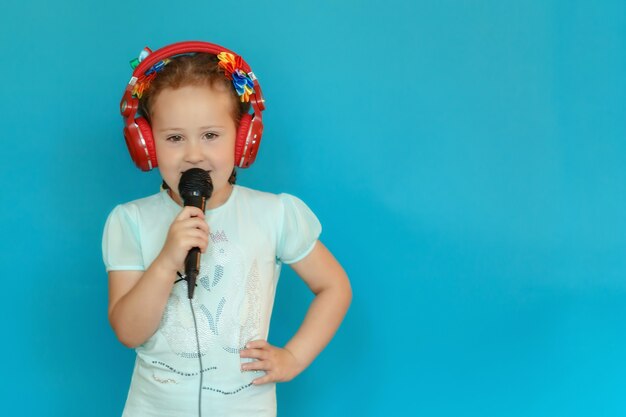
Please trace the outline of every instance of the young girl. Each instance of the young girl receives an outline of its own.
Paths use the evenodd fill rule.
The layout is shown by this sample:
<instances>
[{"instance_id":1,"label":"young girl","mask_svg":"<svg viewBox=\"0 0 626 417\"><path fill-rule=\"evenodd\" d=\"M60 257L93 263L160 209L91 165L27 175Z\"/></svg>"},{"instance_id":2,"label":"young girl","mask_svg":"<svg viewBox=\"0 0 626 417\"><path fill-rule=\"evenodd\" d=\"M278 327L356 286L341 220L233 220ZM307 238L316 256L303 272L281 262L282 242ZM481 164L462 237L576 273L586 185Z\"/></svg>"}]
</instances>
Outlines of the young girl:
<instances>
[{"instance_id":1,"label":"young girl","mask_svg":"<svg viewBox=\"0 0 626 417\"><path fill-rule=\"evenodd\" d=\"M352 296L349 281L343 269L318 238L322 229L316 217L302 201L288 194L275 195L235 185L236 166L246 167L254 161L262 130L261 115L264 105L258 81L246 63L237 55L220 46L201 42L184 42L152 52L145 50L134 72L122 102L126 138L133 160L145 171L157 166L164 182L160 193L115 207L106 222L103 239L103 257L109 276L109 321L120 341L138 353L123 416L276 416L275 383L291 380L308 366L332 338L347 310ZM283 348L267 343L271 312L282 263L289 264L315 295L300 329ZM204 210L183 205L178 190L180 175L192 167L208 171L214 188ZM196 246L201 249L201 266L193 299L188 299L183 263L189 251Z\"/></svg>"}]
</instances>

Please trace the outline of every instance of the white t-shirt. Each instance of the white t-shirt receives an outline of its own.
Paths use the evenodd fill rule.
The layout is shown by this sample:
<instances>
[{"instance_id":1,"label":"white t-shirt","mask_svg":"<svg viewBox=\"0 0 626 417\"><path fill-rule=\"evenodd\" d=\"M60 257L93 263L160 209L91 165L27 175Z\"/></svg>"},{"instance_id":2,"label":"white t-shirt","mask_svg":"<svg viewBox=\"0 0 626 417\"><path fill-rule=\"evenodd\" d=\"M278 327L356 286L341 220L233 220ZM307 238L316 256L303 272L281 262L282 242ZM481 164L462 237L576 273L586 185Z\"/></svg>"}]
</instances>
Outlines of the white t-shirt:
<instances>
[{"instance_id":1,"label":"white t-shirt","mask_svg":"<svg viewBox=\"0 0 626 417\"><path fill-rule=\"evenodd\" d=\"M277 282L282 264L298 262L312 250L321 232L321 225L310 209L299 198L286 194L270 194L235 185L229 199L220 207L205 212L210 231L210 237L207 252L201 255L201 268L192 302L197 323L203 369L202 416L276 416L275 384L252 386L251 381L263 373L241 372L241 363L248 360L239 357L239 352L249 341L267 338ZM135 349L138 355L123 416L194 416L198 414L199 364L194 324L185 280L174 284L158 330L145 343ZM171 199L165 190L158 194L114 207L106 223L103 238L103 257L107 271L124 270L146 270L161 251L171 224L182 208Z\"/></svg>"}]
</instances>

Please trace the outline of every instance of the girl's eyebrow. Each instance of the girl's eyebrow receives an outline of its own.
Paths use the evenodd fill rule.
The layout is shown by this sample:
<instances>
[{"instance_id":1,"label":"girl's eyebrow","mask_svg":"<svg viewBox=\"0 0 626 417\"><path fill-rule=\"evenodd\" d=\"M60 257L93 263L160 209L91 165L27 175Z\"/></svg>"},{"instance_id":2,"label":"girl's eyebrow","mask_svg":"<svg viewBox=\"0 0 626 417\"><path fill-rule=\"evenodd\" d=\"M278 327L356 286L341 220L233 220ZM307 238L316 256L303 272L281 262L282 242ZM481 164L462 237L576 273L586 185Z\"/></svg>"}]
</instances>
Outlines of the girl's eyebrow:
<instances>
[{"instance_id":1,"label":"girl's eyebrow","mask_svg":"<svg viewBox=\"0 0 626 417\"><path fill-rule=\"evenodd\" d=\"M202 126L197 129L199 130L220 129L224 129L225 127L221 125L205 125L207 126ZM157 130L157 132L180 131L186 130L185 129L177 127L167 127Z\"/></svg>"},{"instance_id":2,"label":"girl's eyebrow","mask_svg":"<svg viewBox=\"0 0 626 417\"><path fill-rule=\"evenodd\" d=\"M180 131L184 130L184 129L176 127L167 127L157 130L159 132L176 131Z\"/></svg>"}]
</instances>

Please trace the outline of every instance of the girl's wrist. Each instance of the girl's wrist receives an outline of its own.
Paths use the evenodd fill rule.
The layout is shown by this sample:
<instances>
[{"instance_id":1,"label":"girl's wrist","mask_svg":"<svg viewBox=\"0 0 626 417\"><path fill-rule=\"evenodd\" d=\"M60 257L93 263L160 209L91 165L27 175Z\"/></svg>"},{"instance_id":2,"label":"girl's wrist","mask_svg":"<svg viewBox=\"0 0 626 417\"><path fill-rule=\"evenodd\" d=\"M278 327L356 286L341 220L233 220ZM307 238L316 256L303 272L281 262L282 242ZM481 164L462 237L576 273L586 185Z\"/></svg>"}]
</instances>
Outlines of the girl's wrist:
<instances>
[{"instance_id":1,"label":"girl's wrist","mask_svg":"<svg viewBox=\"0 0 626 417\"><path fill-rule=\"evenodd\" d=\"M292 357L293 358L296 371L296 373L294 377L304 371L308 366L308 364L304 361L299 358L297 353L293 351L293 348L286 345L283 349L289 353Z\"/></svg>"},{"instance_id":2,"label":"girl's wrist","mask_svg":"<svg viewBox=\"0 0 626 417\"><path fill-rule=\"evenodd\" d=\"M156 273L157 276L167 277L168 280L174 282L177 277L177 273L180 269L175 266L167 259L160 254L155 259L152 264L150 268L152 270Z\"/></svg>"}]
</instances>

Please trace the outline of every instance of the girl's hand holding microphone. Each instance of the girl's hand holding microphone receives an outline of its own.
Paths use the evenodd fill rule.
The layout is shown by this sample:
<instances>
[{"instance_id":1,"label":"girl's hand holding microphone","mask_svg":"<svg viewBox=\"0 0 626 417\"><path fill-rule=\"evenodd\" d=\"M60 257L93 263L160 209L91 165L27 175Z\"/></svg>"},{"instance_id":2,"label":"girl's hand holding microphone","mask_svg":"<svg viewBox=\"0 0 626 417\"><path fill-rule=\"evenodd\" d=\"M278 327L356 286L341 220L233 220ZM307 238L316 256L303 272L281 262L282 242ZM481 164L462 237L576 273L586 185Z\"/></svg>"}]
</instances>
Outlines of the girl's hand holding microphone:
<instances>
[{"instance_id":1,"label":"girl's hand holding microphone","mask_svg":"<svg viewBox=\"0 0 626 417\"><path fill-rule=\"evenodd\" d=\"M203 254L208 246L209 227L205 220L204 212L199 208L192 206L186 206L173 221L169 229L165 243L159 255L159 257L164 266L174 271L180 271L184 269L184 262L188 253L192 248L198 247Z\"/></svg>"}]
</instances>

